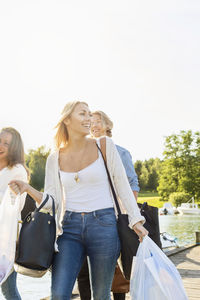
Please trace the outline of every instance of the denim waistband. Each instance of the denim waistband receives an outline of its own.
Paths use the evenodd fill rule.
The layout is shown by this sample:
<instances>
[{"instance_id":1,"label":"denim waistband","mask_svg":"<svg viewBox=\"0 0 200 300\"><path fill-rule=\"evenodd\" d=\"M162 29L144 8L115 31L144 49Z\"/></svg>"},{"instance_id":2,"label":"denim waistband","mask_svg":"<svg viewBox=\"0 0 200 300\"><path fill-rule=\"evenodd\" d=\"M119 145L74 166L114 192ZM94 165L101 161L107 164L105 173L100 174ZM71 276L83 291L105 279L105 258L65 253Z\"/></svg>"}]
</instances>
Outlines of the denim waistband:
<instances>
[{"instance_id":1,"label":"denim waistband","mask_svg":"<svg viewBox=\"0 0 200 300\"><path fill-rule=\"evenodd\" d=\"M114 214L115 210L114 212L114 207L110 207L110 208L101 209L89 212L76 212L67 210L65 211L65 215L68 214L66 215L71 216L73 214L78 215L82 215L82 216L86 215L90 216L88 215L94 215L108 212L113 212Z\"/></svg>"}]
</instances>

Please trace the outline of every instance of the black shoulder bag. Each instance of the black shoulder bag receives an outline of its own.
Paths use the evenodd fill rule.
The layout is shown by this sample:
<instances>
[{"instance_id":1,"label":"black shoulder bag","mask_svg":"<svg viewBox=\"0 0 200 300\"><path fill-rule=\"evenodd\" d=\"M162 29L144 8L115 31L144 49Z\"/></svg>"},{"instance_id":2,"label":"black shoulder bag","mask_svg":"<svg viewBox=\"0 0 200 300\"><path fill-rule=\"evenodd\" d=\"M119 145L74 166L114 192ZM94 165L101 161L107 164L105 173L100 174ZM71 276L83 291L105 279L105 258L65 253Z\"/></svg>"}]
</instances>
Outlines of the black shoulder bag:
<instances>
[{"instance_id":1,"label":"black shoulder bag","mask_svg":"<svg viewBox=\"0 0 200 300\"><path fill-rule=\"evenodd\" d=\"M17 245L16 255L14 267L17 272L27 276L36 277L42 277L48 270L52 263L54 252L54 247L56 236L55 208L54 200L52 196L47 195L45 199L40 206L40 207L29 213L25 218L22 225ZM53 215L46 213L40 211L49 199L50 196L52 200L52 211Z\"/></svg>"},{"instance_id":2,"label":"black shoulder bag","mask_svg":"<svg viewBox=\"0 0 200 300\"><path fill-rule=\"evenodd\" d=\"M130 229L129 225L128 214L122 214L119 205L115 191L112 182L107 166L105 159L99 146L97 146L103 158L110 185L115 203L118 215L117 225L118 231L119 236L121 244L121 253L120 257L122 269L125 277L128 281L130 279L133 256L135 256L140 242L138 236L134 231L135 230ZM145 221L144 227L148 230L150 238L161 248L160 234L159 226L158 211L158 207L149 206L146 202L139 205L141 215L145 217L146 223Z\"/></svg>"}]
</instances>

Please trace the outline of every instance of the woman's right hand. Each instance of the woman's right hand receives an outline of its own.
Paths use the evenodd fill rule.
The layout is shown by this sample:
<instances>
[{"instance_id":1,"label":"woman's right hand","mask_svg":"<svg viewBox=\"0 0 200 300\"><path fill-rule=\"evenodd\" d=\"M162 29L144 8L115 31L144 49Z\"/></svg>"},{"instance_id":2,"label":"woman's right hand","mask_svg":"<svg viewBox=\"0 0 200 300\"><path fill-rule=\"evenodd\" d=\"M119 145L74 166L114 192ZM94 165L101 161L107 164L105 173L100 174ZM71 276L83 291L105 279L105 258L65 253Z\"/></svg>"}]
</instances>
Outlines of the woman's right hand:
<instances>
[{"instance_id":1,"label":"woman's right hand","mask_svg":"<svg viewBox=\"0 0 200 300\"><path fill-rule=\"evenodd\" d=\"M134 232L135 231L139 238L139 241L142 242L144 237L149 233L146 229L142 224L141 222L137 222L133 227Z\"/></svg>"},{"instance_id":2,"label":"woman's right hand","mask_svg":"<svg viewBox=\"0 0 200 300\"><path fill-rule=\"evenodd\" d=\"M28 186L28 183L25 182L20 180L13 180L9 182L9 186L13 192L17 195L20 194L24 194L22 193L27 192L29 184Z\"/></svg>"}]
</instances>

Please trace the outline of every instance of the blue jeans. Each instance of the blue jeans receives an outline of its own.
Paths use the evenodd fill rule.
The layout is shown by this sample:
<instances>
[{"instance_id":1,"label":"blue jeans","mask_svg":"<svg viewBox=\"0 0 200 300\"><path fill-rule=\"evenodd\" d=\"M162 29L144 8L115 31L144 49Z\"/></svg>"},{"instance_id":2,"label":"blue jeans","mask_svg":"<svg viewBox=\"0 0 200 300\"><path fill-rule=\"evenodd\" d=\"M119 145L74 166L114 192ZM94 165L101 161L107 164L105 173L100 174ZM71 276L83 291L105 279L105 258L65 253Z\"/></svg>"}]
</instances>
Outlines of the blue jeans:
<instances>
[{"instance_id":1,"label":"blue jeans","mask_svg":"<svg viewBox=\"0 0 200 300\"><path fill-rule=\"evenodd\" d=\"M78 213L67 211L65 214L63 221L63 234L58 239L58 244L59 252L55 254L55 255L52 267L52 300L70 300L74 284L86 256L89 258L90 277L94 300L109 300L111 287L116 264L120 251L120 243L117 230L115 213L113 208L107 208L88 213Z\"/></svg>"},{"instance_id":2,"label":"blue jeans","mask_svg":"<svg viewBox=\"0 0 200 300\"><path fill-rule=\"evenodd\" d=\"M9 276L5 282L1 285L1 289L3 294L5 298L5 299L10 300L21 300L21 298L18 291L16 284L17 273L14 270Z\"/></svg>"}]
</instances>

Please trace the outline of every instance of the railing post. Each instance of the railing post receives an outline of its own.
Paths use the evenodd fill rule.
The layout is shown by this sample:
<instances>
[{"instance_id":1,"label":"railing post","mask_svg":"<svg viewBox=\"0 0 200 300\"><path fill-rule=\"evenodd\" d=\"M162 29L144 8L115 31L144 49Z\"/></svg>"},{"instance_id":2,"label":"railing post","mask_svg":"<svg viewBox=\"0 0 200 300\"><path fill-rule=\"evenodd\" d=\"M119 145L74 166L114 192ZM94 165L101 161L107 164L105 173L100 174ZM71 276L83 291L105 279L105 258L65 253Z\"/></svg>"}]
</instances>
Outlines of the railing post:
<instances>
[{"instance_id":1,"label":"railing post","mask_svg":"<svg viewBox=\"0 0 200 300\"><path fill-rule=\"evenodd\" d=\"M198 231L199 232L195 232L196 238L196 244L200 244L200 232Z\"/></svg>"}]
</instances>

